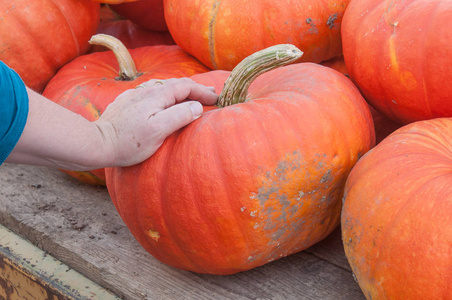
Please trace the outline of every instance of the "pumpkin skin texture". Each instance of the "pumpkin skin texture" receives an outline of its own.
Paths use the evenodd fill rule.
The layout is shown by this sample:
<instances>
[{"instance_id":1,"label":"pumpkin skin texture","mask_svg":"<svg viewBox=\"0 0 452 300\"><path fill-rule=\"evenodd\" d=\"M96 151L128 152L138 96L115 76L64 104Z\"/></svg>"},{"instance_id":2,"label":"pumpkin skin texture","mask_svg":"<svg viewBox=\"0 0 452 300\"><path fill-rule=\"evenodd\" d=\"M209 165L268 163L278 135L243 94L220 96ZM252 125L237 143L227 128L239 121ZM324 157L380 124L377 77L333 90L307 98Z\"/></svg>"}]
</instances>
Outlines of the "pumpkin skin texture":
<instances>
[{"instance_id":1,"label":"pumpkin skin texture","mask_svg":"<svg viewBox=\"0 0 452 300\"><path fill-rule=\"evenodd\" d=\"M99 25L97 33L107 34L118 38L128 49L132 49L141 47L159 45L175 45L175 43L168 31L163 32L157 31L146 30L129 20L117 20L110 22L106 22ZM104 51L109 49L102 46L94 45L90 48L90 52Z\"/></svg>"},{"instance_id":2,"label":"pumpkin skin texture","mask_svg":"<svg viewBox=\"0 0 452 300\"><path fill-rule=\"evenodd\" d=\"M397 129L401 127L402 125L393 121L369 105L369 108L371 112L373 121L374 123L376 139L376 144L380 143L386 137ZM347 70L343 56L341 55L327 61L322 62L321 64L328 67L332 68L341 73L349 77L348 70Z\"/></svg>"},{"instance_id":3,"label":"pumpkin skin texture","mask_svg":"<svg viewBox=\"0 0 452 300\"><path fill-rule=\"evenodd\" d=\"M367 299L451 299L452 257L450 249L452 242L452 218L452 118L438 118L414 123L401 127L364 156L354 167L346 183L342 219L342 232L345 252L357 280Z\"/></svg>"},{"instance_id":4,"label":"pumpkin skin texture","mask_svg":"<svg viewBox=\"0 0 452 300\"><path fill-rule=\"evenodd\" d=\"M27 86L40 93L49 81L62 66L78 56L86 53L89 48L88 41L95 32L99 23L99 14L100 4L89 0L61 0L55 1L49 0L37 1L9 0L0 2L0 59L11 67L19 74Z\"/></svg>"},{"instance_id":5,"label":"pumpkin skin texture","mask_svg":"<svg viewBox=\"0 0 452 300\"><path fill-rule=\"evenodd\" d=\"M119 15L118 15L111 9L109 5L105 4L101 4L100 8L99 25L106 23L108 23L119 20L121 19Z\"/></svg>"},{"instance_id":6,"label":"pumpkin skin texture","mask_svg":"<svg viewBox=\"0 0 452 300\"><path fill-rule=\"evenodd\" d=\"M194 58L183 51L176 45L157 45L130 49L129 51L138 72L142 74L132 80L118 80L118 61L112 51L97 52L81 56L64 66L52 79L44 90L43 95L53 101L81 115L91 121L97 120L111 102L121 93L151 79L165 79L191 76L195 74L209 71L209 69ZM95 185L105 185L105 176L104 169L100 169L84 174L87 172L64 171L83 182Z\"/></svg>"},{"instance_id":7,"label":"pumpkin skin texture","mask_svg":"<svg viewBox=\"0 0 452 300\"><path fill-rule=\"evenodd\" d=\"M342 16L350 0L291 1L287 0L279 1L255 0L251 1L233 0L218 1L210 0L193 1L177 0L164 0L165 19L169 30L176 44L212 69L231 70L243 59L257 51L273 45L286 43L295 45L304 52L303 57L299 61L319 62L330 59L342 53L340 32Z\"/></svg>"},{"instance_id":8,"label":"pumpkin skin texture","mask_svg":"<svg viewBox=\"0 0 452 300\"><path fill-rule=\"evenodd\" d=\"M165 19L164 15L163 0L140 0L131 2L118 4L114 5L110 5L111 9L113 10L124 18L132 21L137 24L141 27L145 29L157 31L168 31L168 28Z\"/></svg>"},{"instance_id":9,"label":"pumpkin skin texture","mask_svg":"<svg viewBox=\"0 0 452 300\"><path fill-rule=\"evenodd\" d=\"M338 225L343 187L348 173L359 157L375 144L372 120L367 104L351 81L335 70L311 63L300 63L278 68L259 76L250 86L246 102L220 108L206 108L202 117L167 138L159 150L145 162L131 167L106 169L107 187L117 210L132 233L141 245L158 260L175 267L200 273L219 274L230 274L251 269L304 249L323 239ZM221 89L230 73L222 69L192 76L194 81Z\"/></svg>"},{"instance_id":10,"label":"pumpkin skin texture","mask_svg":"<svg viewBox=\"0 0 452 300\"><path fill-rule=\"evenodd\" d=\"M450 23L452 19L452 2L436 0L431 1L399 0L395 1L383 0L364 0L360 1L352 1L348 7L342 22L342 35L344 59L351 78L361 91L368 102L379 111L396 122L406 124L416 121L440 117L452 117L452 85L443 83L452 81L452 69L449 64L452 59Z\"/></svg>"},{"instance_id":11,"label":"pumpkin skin texture","mask_svg":"<svg viewBox=\"0 0 452 300\"><path fill-rule=\"evenodd\" d=\"M376 110L371 106L369 104L369 108L371 112L373 121L374 123L376 138L376 144L378 144L384 139L396 130L403 126L400 124L395 122L388 118L383 114Z\"/></svg>"}]
</instances>

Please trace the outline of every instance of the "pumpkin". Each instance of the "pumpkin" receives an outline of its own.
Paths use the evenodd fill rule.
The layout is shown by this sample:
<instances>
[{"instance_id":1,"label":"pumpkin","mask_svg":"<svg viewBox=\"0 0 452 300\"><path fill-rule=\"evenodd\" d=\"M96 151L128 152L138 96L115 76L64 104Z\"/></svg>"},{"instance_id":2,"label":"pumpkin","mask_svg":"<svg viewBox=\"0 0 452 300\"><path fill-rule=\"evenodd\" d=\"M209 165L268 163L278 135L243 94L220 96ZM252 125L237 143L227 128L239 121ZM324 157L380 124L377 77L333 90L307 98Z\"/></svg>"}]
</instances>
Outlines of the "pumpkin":
<instances>
[{"instance_id":1,"label":"pumpkin","mask_svg":"<svg viewBox=\"0 0 452 300\"><path fill-rule=\"evenodd\" d=\"M197 73L207 72L209 69L175 45L150 46L127 50L119 40L111 36L100 34L91 37L91 43L108 47L115 51L98 52L81 56L64 66L52 79L44 90L43 95L53 101L75 112L92 121L98 119L108 105L122 92L135 87L139 84L154 78L163 79L182 77L187 77ZM93 173L65 171L84 182L95 184L105 184L104 177L104 170L100 169Z\"/></svg>"},{"instance_id":2,"label":"pumpkin","mask_svg":"<svg viewBox=\"0 0 452 300\"><path fill-rule=\"evenodd\" d=\"M400 128L360 159L353 169L346 183L342 216L342 235L346 255L357 280L367 299L452 299L451 283L452 255L451 251L452 239L452 155L452 118L439 118L415 122Z\"/></svg>"},{"instance_id":3,"label":"pumpkin","mask_svg":"<svg viewBox=\"0 0 452 300\"><path fill-rule=\"evenodd\" d=\"M251 1L229 0L220 2L212 0L191 1L179 0L164 0L164 11L168 28L176 43L184 50L196 57L212 69L231 70L243 59L254 52L276 44L293 44L304 52L300 61L319 62L330 59L342 53L340 32L342 16L350 0L331 0L313 1L309 0L293 1L269 1L255 0Z\"/></svg>"},{"instance_id":4,"label":"pumpkin","mask_svg":"<svg viewBox=\"0 0 452 300\"><path fill-rule=\"evenodd\" d=\"M111 9L117 13L124 18L132 21L137 24L141 27L145 29L157 31L168 31L168 28L165 19L164 15L163 0L139 0L139 1L110 5Z\"/></svg>"},{"instance_id":5,"label":"pumpkin","mask_svg":"<svg viewBox=\"0 0 452 300\"><path fill-rule=\"evenodd\" d=\"M217 70L192 76L193 80L208 86L223 87L218 105L205 110L203 116L168 137L156 153L146 161L130 167L106 169L107 187L116 208L133 235L144 248L157 259L174 267L201 273L218 274L230 274L251 269L304 249L323 239L338 225L343 188L347 175L360 156L367 152L375 143L372 120L367 104L351 81L341 74L321 65L310 63L293 64L301 56L301 51L292 45L277 45L260 51L247 58L232 71ZM293 63L271 70L275 63Z\"/></svg>"},{"instance_id":6,"label":"pumpkin","mask_svg":"<svg viewBox=\"0 0 452 300\"><path fill-rule=\"evenodd\" d=\"M88 41L95 32L99 23L99 12L100 4L89 0L61 0L57 1L51 0L35 1L11 0L0 2L0 18L1 22L0 31L0 59L16 71L24 81L27 86L38 92L42 91L48 82L62 66L78 56L86 53L89 47Z\"/></svg>"},{"instance_id":7,"label":"pumpkin","mask_svg":"<svg viewBox=\"0 0 452 300\"><path fill-rule=\"evenodd\" d=\"M452 13L452 2L438 0L426 1L404 0L391 1L387 0L362 0L351 2L343 18L342 27L343 52L345 61L350 77L361 91L368 102L379 111L396 122L403 124L432 118L452 116L452 85L443 83L452 81L452 69L449 64L452 58L450 26Z\"/></svg>"},{"instance_id":8,"label":"pumpkin","mask_svg":"<svg viewBox=\"0 0 452 300\"><path fill-rule=\"evenodd\" d=\"M147 46L162 45L175 45L175 43L168 31L155 31L144 29L136 24L129 20L114 20L116 21L102 23L98 26L97 34L105 34L116 37L118 39L123 43L126 48L131 49ZM90 52L103 51L108 50L108 49L100 45L94 45L90 48Z\"/></svg>"},{"instance_id":9,"label":"pumpkin","mask_svg":"<svg viewBox=\"0 0 452 300\"><path fill-rule=\"evenodd\" d=\"M109 5L105 4L101 4L100 9L99 21L99 25L103 25L102 24L111 22L116 21L121 19L110 7Z\"/></svg>"}]
</instances>

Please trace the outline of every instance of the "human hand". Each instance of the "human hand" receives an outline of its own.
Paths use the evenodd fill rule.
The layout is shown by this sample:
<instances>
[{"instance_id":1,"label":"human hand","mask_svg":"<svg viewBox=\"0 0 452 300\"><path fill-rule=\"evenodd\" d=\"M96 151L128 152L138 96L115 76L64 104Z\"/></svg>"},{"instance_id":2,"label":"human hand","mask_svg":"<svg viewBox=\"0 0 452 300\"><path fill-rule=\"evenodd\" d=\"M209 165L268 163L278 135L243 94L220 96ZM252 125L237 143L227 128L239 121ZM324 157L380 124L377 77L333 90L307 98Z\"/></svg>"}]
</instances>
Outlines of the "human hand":
<instances>
[{"instance_id":1,"label":"human hand","mask_svg":"<svg viewBox=\"0 0 452 300\"><path fill-rule=\"evenodd\" d=\"M151 80L141 84L133 90L128 90L119 95L114 102L109 105L99 119L94 122L102 136L104 148L103 153L107 154L108 166L128 166L141 162L154 154L164 141L166 137L200 117L203 111L202 105L214 105L219 95L215 94L213 89L199 84L188 78L160 80Z\"/></svg>"}]
</instances>

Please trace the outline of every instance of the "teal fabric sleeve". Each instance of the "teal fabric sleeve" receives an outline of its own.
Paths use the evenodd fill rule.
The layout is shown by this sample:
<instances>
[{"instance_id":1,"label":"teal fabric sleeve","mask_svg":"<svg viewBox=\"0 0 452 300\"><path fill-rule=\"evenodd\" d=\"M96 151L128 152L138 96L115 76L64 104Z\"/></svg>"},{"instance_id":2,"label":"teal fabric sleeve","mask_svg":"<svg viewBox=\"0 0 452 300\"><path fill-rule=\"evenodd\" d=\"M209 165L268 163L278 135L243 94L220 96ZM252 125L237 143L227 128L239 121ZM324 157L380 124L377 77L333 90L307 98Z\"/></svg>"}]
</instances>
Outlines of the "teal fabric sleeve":
<instances>
[{"instance_id":1,"label":"teal fabric sleeve","mask_svg":"<svg viewBox=\"0 0 452 300\"><path fill-rule=\"evenodd\" d=\"M0 60L0 164L2 164L11 152L17 143L24 129L28 115L29 101L27 91L24 83L18 74L4 63Z\"/></svg>"}]
</instances>

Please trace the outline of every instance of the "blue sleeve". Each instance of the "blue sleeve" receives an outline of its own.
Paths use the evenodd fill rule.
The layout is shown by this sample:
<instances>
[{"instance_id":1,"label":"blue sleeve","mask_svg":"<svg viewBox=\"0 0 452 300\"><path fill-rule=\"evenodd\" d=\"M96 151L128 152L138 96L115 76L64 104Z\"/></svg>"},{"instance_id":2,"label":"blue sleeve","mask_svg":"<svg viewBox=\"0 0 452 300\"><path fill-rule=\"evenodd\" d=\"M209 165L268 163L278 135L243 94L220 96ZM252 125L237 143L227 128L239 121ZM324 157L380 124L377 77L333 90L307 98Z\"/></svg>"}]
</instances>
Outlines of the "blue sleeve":
<instances>
[{"instance_id":1,"label":"blue sleeve","mask_svg":"<svg viewBox=\"0 0 452 300\"><path fill-rule=\"evenodd\" d=\"M27 91L24 83L16 72L0 61L0 164L2 164L11 152L17 143L24 129L28 114L28 110L29 104Z\"/></svg>"}]
</instances>

